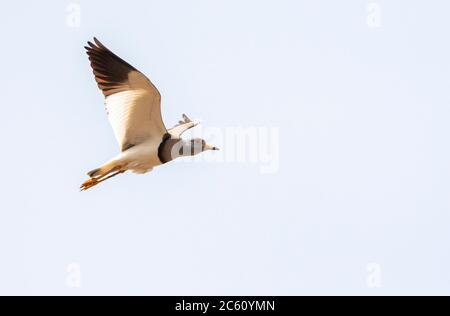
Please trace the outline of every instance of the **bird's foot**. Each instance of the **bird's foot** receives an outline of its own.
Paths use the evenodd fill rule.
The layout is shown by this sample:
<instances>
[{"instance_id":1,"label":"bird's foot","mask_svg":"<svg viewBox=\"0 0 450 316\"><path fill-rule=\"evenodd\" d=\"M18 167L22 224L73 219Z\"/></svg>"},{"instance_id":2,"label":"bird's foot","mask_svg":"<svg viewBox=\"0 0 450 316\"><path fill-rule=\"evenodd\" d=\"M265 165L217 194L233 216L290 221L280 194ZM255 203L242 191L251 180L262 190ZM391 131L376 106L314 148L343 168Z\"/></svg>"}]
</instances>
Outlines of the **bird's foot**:
<instances>
[{"instance_id":1,"label":"bird's foot","mask_svg":"<svg viewBox=\"0 0 450 316\"><path fill-rule=\"evenodd\" d=\"M98 179L96 178L91 178L87 180L80 186L80 191L83 191L88 189L94 186L99 183Z\"/></svg>"}]
</instances>

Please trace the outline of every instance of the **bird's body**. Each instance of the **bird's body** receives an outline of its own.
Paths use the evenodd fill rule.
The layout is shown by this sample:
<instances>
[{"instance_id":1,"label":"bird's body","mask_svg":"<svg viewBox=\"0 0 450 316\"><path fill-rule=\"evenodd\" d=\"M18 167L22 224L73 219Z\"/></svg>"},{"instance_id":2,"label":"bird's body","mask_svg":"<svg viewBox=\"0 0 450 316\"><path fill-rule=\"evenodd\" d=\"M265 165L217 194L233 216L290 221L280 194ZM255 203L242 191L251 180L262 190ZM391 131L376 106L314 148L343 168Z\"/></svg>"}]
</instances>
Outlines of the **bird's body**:
<instances>
[{"instance_id":1,"label":"bird's body","mask_svg":"<svg viewBox=\"0 0 450 316\"><path fill-rule=\"evenodd\" d=\"M146 76L117 56L94 38L95 44L88 42L89 46L85 46L98 85L105 97L106 110L121 152L114 158L104 164L100 167L88 172L90 178L82 184L81 189L85 190L111 177L126 171L131 171L137 173L145 173L150 171L155 167L172 160L180 156L193 155L205 150L217 148L205 144L203 140L198 139L187 141L181 140L181 134L188 129L197 125L185 115L181 121L171 129L166 129L162 119L160 103L161 103L161 96L159 92Z\"/></svg>"},{"instance_id":2,"label":"bird's body","mask_svg":"<svg viewBox=\"0 0 450 316\"><path fill-rule=\"evenodd\" d=\"M107 162L101 167L105 170L111 167L120 166L122 170L127 170L131 171L135 173L142 174L151 171L153 168L162 164L158 157L158 147L162 141L155 139L151 138L118 154L116 157Z\"/></svg>"}]
</instances>

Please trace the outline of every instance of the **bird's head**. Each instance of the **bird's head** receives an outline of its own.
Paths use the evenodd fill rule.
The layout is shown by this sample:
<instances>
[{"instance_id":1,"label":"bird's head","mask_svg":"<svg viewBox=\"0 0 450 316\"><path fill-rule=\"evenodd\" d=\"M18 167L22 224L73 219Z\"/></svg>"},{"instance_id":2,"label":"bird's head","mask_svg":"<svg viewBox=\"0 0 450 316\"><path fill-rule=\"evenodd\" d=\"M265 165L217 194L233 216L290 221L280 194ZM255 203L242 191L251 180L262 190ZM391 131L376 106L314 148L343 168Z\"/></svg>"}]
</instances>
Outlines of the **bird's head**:
<instances>
[{"instance_id":1,"label":"bird's head","mask_svg":"<svg viewBox=\"0 0 450 316\"><path fill-rule=\"evenodd\" d=\"M220 150L217 147L207 144L205 140L200 138L195 138L190 140L191 155L194 155L200 153L204 151L211 150Z\"/></svg>"},{"instance_id":2,"label":"bird's head","mask_svg":"<svg viewBox=\"0 0 450 316\"><path fill-rule=\"evenodd\" d=\"M183 156L193 156L205 151L210 150L220 150L217 147L209 145L203 139L197 138L186 140L180 139L182 140L174 140L175 142L168 143L167 148L170 148L170 160Z\"/></svg>"}]
</instances>

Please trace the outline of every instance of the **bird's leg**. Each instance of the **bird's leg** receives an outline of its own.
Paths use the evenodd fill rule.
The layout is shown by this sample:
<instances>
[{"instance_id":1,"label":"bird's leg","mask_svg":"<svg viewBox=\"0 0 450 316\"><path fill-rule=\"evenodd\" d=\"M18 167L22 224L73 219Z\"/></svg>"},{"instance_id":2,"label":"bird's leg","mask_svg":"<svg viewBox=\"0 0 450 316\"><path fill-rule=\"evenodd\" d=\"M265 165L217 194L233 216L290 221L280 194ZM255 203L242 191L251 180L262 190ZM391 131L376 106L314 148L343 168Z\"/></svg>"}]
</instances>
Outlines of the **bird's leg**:
<instances>
[{"instance_id":1,"label":"bird's leg","mask_svg":"<svg viewBox=\"0 0 450 316\"><path fill-rule=\"evenodd\" d=\"M117 175L125 172L125 170L120 170L116 172L109 175L109 176L99 179L96 184L100 183L113 177Z\"/></svg>"},{"instance_id":2,"label":"bird's leg","mask_svg":"<svg viewBox=\"0 0 450 316\"><path fill-rule=\"evenodd\" d=\"M105 175L98 177L91 178L86 181L82 184L80 188L82 192L83 191L86 190L98 184L115 176L124 172L126 171L124 170L120 170L116 172L109 175ZM110 171L113 172L114 170Z\"/></svg>"}]
</instances>

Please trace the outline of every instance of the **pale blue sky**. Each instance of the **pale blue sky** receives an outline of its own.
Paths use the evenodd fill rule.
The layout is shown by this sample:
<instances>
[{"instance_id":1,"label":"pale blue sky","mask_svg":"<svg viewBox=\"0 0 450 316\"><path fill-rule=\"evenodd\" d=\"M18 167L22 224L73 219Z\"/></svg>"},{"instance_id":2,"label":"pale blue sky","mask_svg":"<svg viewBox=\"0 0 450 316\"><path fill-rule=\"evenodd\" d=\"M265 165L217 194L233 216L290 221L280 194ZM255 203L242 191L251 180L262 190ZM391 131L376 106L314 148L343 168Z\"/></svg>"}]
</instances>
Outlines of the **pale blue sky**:
<instances>
[{"instance_id":1,"label":"pale blue sky","mask_svg":"<svg viewBox=\"0 0 450 316\"><path fill-rule=\"evenodd\" d=\"M18 1L3 2L0 17L2 76L2 134L0 222L0 294L153 294L166 295L434 294L450 294L449 224L450 156L448 141L450 133L450 47L448 37L450 4L444 1L371 1L367 0L331 1L228 1L127 1ZM273 127L279 129L279 168L276 173L262 174L256 163L173 163L145 175L126 174L87 192L77 192L86 172L117 154L117 146L103 109L103 99L94 82L83 46L94 36L151 78L162 94L162 112L167 125L173 124L183 112L202 120L203 127ZM67 7L71 2L81 6L80 27L67 26ZM381 16L379 28L368 25L368 3L377 3ZM74 263L81 270L81 287L72 287L67 267ZM374 288L367 267L373 262L381 270Z\"/></svg>"}]
</instances>

